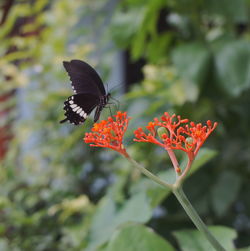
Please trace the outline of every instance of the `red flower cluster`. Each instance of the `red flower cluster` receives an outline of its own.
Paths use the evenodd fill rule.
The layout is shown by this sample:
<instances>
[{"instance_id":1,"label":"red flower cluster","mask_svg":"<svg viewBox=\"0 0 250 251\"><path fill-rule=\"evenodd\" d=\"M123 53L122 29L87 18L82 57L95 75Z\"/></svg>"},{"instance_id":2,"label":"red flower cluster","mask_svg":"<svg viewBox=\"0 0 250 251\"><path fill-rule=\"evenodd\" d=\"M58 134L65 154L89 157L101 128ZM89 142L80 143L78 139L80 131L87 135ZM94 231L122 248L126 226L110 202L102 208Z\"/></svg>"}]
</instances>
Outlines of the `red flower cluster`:
<instances>
[{"instance_id":1,"label":"red flower cluster","mask_svg":"<svg viewBox=\"0 0 250 251\"><path fill-rule=\"evenodd\" d=\"M204 126L200 123L196 124L187 119L183 119L179 116L174 115L170 116L166 111L161 119L155 118L153 122L149 122L146 128L148 132L145 132L141 127L134 131L135 137L134 141L141 142L147 142L156 144L162 147L167 151L175 170L178 182L181 182L187 174L191 166L193 161L204 142L217 126L217 123L212 123L209 119ZM118 111L116 115L100 122L101 123L95 123L90 133L85 133L84 141L87 143L91 143L90 146L99 147L105 147L110 148L120 153L136 166L144 173L148 176L155 177L149 171L142 167L128 155L123 144L123 138L128 126L130 118L127 117L127 113ZM175 155L174 150L181 150L187 153L188 159L186 167L182 170Z\"/></svg>"},{"instance_id":2,"label":"red flower cluster","mask_svg":"<svg viewBox=\"0 0 250 251\"><path fill-rule=\"evenodd\" d=\"M88 133L85 133L85 135L84 139L85 143L93 143L89 145L91 146L98 147L105 147L110 148L124 155L126 155L127 154L122 142L123 142L123 137L125 132L126 132L128 124L130 118L128 117L126 112L122 112L118 111L117 114L112 117L110 117L106 120L103 120L99 123L95 123L92 129L92 132Z\"/></svg>"},{"instance_id":3,"label":"red flower cluster","mask_svg":"<svg viewBox=\"0 0 250 251\"><path fill-rule=\"evenodd\" d=\"M168 150L178 149L186 152L191 162L195 158L200 148L211 133L216 127L218 123L212 123L209 119L205 126L200 123L196 124L193 121L188 124L189 120L187 119L183 119L179 116L174 115L170 116L166 111L159 121L156 117L153 122L149 122L146 127L149 132L146 134L142 128L138 128L135 132L135 137L134 141L143 142L148 142L160 145L161 146ZM160 139L157 139L157 129L161 128Z\"/></svg>"},{"instance_id":4,"label":"red flower cluster","mask_svg":"<svg viewBox=\"0 0 250 251\"><path fill-rule=\"evenodd\" d=\"M209 119L205 126L200 123L196 124L187 119L183 119L179 116L174 115L170 116L166 111L161 119L155 118L153 122L149 122L146 128L148 130L147 134L141 127L134 131L135 137L134 141L154 143L163 147L167 151L175 169L176 173L182 173L173 150L181 150L187 153L189 159L188 168L185 168L188 170L191 164L204 142L216 127L217 123L212 123ZM95 123L90 133L86 133L84 139L85 143L91 143L90 146L99 147L105 147L110 148L122 154L126 157L129 157L123 144L123 137L127 129L130 118L127 117L127 113L118 111L116 115L100 122L101 123Z\"/></svg>"}]
</instances>

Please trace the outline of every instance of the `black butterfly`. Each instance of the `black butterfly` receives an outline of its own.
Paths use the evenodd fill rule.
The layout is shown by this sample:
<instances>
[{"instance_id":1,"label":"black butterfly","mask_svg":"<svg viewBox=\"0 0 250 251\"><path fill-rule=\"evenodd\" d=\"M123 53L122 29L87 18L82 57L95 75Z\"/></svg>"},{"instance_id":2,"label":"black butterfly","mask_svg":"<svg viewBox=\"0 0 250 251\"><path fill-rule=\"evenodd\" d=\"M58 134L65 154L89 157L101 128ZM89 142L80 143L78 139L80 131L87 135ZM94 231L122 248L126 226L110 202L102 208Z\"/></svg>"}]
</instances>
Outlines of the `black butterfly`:
<instances>
[{"instance_id":1,"label":"black butterfly","mask_svg":"<svg viewBox=\"0 0 250 251\"><path fill-rule=\"evenodd\" d=\"M83 123L94 108L96 107L94 118L95 123L99 118L102 110L108 102L111 93L106 93L102 80L98 74L90 65L85 62L78 60L72 60L69 62L64 61L63 64L70 78L73 90L75 94L69 97L64 103L64 108L65 112L64 114L66 118L59 123L63 123L67 121L76 125Z\"/></svg>"}]
</instances>

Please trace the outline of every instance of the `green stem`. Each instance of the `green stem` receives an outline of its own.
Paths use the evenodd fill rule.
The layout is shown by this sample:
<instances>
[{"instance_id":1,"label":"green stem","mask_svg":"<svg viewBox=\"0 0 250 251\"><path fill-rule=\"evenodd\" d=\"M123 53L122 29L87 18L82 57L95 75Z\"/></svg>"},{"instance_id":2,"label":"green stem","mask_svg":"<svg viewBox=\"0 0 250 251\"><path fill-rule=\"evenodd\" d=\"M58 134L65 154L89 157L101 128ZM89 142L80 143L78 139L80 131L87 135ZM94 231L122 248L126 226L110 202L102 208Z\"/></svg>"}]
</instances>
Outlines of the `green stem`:
<instances>
[{"instance_id":1,"label":"green stem","mask_svg":"<svg viewBox=\"0 0 250 251\"><path fill-rule=\"evenodd\" d=\"M138 169L145 175L152 180L161 185L167 188L172 190L173 188L173 186L172 185L167 183L168 182L165 182L159 178L155 175L153 174L141 165L133 159L126 153L126 155L123 155L130 163Z\"/></svg>"},{"instance_id":2,"label":"green stem","mask_svg":"<svg viewBox=\"0 0 250 251\"><path fill-rule=\"evenodd\" d=\"M177 199L180 203L184 209L185 211L199 231L203 233L207 239L209 241L216 251L226 251L210 232L207 227L201 219L186 196L181 187L177 187L172 190Z\"/></svg>"}]
</instances>

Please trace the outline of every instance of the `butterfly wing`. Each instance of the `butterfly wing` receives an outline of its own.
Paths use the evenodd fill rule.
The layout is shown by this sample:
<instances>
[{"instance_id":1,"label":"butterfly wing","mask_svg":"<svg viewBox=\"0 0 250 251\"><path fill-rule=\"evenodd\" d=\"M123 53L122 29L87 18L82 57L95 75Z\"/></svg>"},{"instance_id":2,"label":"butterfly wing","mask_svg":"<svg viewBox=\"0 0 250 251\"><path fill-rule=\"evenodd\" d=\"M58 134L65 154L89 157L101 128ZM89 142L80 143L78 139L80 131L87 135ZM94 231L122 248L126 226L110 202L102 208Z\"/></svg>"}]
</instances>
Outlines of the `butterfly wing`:
<instances>
[{"instance_id":1,"label":"butterfly wing","mask_svg":"<svg viewBox=\"0 0 250 251\"><path fill-rule=\"evenodd\" d=\"M76 125L83 123L94 108L99 105L100 101L98 96L91 93L82 93L74 95L73 95L68 98L64 103L65 117L67 117L63 120L59 123L63 123L67 121Z\"/></svg>"},{"instance_id":2,"label":"butterfly wing","mask_svg":"<svg viewBox=\"0 0 250 251\"><path fill-rule=\"evenodd\" d=\"M87 63L80 60L71 60L70 62L64 61L63 64L69 76L72 83L72 87L74 91L76 94L83 93L91 93L98 96L102 96L106 94L106 92L102 81L100 77L96 71L88 64Z\"/></svg>"}]
</instances>

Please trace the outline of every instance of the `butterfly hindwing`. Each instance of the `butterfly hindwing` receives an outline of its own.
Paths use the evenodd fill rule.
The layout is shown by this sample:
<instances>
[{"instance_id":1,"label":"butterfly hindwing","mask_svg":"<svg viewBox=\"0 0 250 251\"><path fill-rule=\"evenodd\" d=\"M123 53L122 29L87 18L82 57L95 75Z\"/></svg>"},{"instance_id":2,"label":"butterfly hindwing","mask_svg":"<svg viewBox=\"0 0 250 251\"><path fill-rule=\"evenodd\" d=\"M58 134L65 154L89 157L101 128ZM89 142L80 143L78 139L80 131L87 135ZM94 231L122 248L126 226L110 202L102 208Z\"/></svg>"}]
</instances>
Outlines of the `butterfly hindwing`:
<instances>
[{"instance_id":1,"label":"butterfly hindwing","mask_svg":"<svg viewBox=\"0 0 250 251\"><path fill-rule=\"evenodd\" d=\"M97 95L105 95L106 93L103 83L97 72L88 64L85 62L78 60L71 60L70 62L64 61L63 64L65 68L69 75L70 79L72 83L72 87L74 91L76 94L83 93L91 93Z\"/></svg>"},{"instance_id":2,"label":"butterfly hindwing","mask_svg":"<svg viewBox=\"0 0 250 251\"><path fill-rule=\"evenodd\" d=\"M70 96L64 103L65 116L66 118L60 122L62 123L68 120L69 122L74 124L77 125L83 123L86 119L87 117L96 106L99 106L100 101L98 96L94 95L91 93L81 93L83 94L78 94Z\"/></svg>"}]
</instances>

